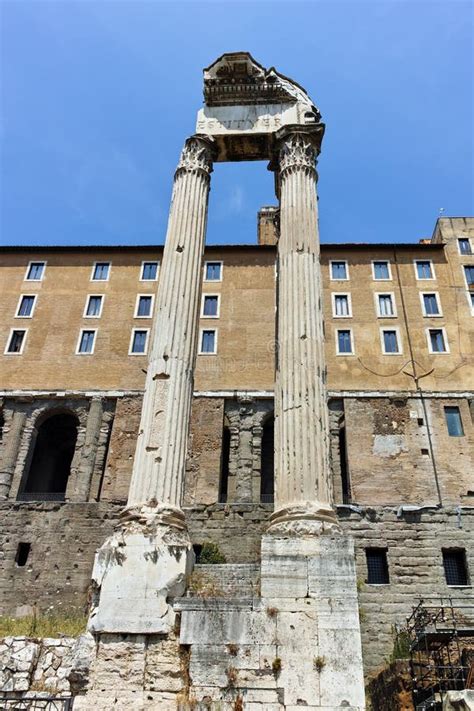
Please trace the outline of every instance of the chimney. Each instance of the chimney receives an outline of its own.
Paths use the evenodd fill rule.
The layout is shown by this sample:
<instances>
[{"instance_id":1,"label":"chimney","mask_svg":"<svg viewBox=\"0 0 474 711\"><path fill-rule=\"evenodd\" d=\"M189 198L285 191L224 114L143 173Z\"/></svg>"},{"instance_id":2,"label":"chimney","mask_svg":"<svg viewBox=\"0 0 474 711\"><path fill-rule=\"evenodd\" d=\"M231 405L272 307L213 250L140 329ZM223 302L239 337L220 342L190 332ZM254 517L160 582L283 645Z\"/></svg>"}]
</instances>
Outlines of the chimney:
<instances>
[{"instance_id":1,"label":"chimney","mask_svg":"<svg viewBox=\"0 0 474 711\"><path fill-rule=\"evenodd\" d=\"M278 228L279 208L276 206L263 206L258 213L258 245L276 245L278 237Z\"/></svg>"}]
</instances>

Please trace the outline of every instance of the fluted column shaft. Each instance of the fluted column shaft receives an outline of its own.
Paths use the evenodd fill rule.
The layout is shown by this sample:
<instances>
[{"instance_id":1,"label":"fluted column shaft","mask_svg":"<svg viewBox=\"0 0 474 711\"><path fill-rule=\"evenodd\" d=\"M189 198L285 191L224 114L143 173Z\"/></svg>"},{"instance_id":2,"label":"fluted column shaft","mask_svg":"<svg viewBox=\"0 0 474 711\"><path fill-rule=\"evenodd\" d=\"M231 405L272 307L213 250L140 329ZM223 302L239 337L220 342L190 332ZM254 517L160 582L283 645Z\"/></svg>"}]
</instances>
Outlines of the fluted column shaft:
<instances>
[{"instance_id":1,"label":"fluted column shaft","mask_svg":"<svg viewBox=\"0 0 474 711\"><path fill-rule=\"evenodd\" d=\"M317 176L315 165L322 133L322 126L296 130L281 135L278 150L278 162L280 194L280 234L278 246L278 339L275 399L275 509L271 525L286 525L295 520L336 522L331 506L332 496L329 462L329 426L326 399L326 374L322 304L322 289L319 256L318 216L316 186Z\"/></svg>"},{"instance_id":2,"label":"fluted column shaft","mask_svg":"<svg viewBox=\"0 0 474 711\"><path fill-rule=\"evenodd\" d=\"M166 240L157 295L155 325L147 373L142 413L128 502L129 506L146 504L172 510L179 516L184 480L185 459L193 388L193 379L200 299L202 262L205 240L208 200L213 153L211 139L194 135L186 141L175 176Z\"/></svg>"}]
</instances>

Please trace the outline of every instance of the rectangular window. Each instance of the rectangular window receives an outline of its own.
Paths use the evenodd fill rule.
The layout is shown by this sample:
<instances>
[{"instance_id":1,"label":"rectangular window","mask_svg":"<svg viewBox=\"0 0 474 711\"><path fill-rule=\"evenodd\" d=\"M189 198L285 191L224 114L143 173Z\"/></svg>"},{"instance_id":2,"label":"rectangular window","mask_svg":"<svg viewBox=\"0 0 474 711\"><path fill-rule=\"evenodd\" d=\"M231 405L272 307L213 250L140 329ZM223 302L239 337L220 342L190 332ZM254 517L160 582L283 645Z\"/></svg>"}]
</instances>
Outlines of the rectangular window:
<instances>
[{"instance_id":1,"label":"rectangular window","mask_svg":"<svg viewBox=\"0 0 474 711\"><path fill-rule=\"evenodd\" d=\"M367 568L367 584L389 584L389 573L387 557L387 550L382 548L365 548Z\"/></svg>"},{"instance_id":2,"label":"rectangular window","mask_svg":"<svg viewBox=\"0 0 474 711\"><path fill-rule=\"evenodd\" d=\"M200 354L215 354L217 351L217 335L216 330L212 329L207 330L202 330L201 333L200 350Z\"/></svg>"},{"instance_id":3,"label":"rectangular window","mask_svg":"<svg viewBox=\"0 0 474 711\"><path fill-rule=\"evenodd\" d=\"M428 338L429 352L434 353L444 353L448 352L447 347L444 329L428 329Z\"/></svg>"},{"instance_id":4,"label":"rectangular window","mask_svg":"<svg viewBox=\"0 0 474 711\"><path fill-rule=\"evenodd\" d=\"M459 238L458 241L459 253L462 255L471 255L472 253L471 243L469 238Z\"/></svg>"},{"instance_id":5,"label":"rectangular window","mask_svg":"<svg viewBox=\"0 0 474 711\"><path fill-rule=\"evenodd\" d=\"M158 261L143 261L142 264L141 277L141 281L156 281L158 272Z\"/></svg>"},{"instance_id":6,"label":"rectangular window","mask_svg":"<svg viewBox=\"0 0 474 711\"><path fill-rule=\"evenodd\" d=\"M146 354L149 329L134 329L132 332L131 342L130 347L129 354L140 355Z\"/></svg>"},{"instance_id":7,"label":"rectangular window","mask_svg":"<svg viewBox=\"0 0 474 711\"><path fill-rule=\"evenodd\" d=\"M26 274L25 279L29 281L40 281L43 279L45 268L45 262L30 262L28 266Z\"/></svg>"},{"instance_id":8,"label":"rectangular window","mask_svg":"<svg viewBox=\"0 0 474 711\"><path fill-rule=\"evenodd\" d=\"M352 334L350 329L346 329L342 330L341 329L336 331L337 355L351 354L353 353L352 338Z\"/></svg>"},{"instance_id":9,"label":"rectangular window","mask_svg":"<svg viewBox=\"0 0 474 711\"><path fill-rule=\"evenodd\" d=\"M91 280L98 281L107 281L109 277L110 269L110 262L96 262L93 267Z\"/></svg>"},{"instance_id":10,"label":"rectangular window","mask_svg":"<svg viewBox=\"0 0 474 711\"><path fill-rule=\"evenodd\" d=\"M218 261L209 262L211 261L205 263L205 274L204 281L222 281L222 262Z\"/></svg>"},{"instance_id":11,"label":"rectangular window","mask_svg":"<svg viewBox=\"0 0 474 711\"><path fill-rule=\"evenodd\" d=\"M455 406L444 406L445 416L446 422L449 436L458 437L464 436L464 431L459 407Z\"/></svg>"},{"instance_id":12,"label":"rectangular window","mask_svg":"<svg viewBox=\"0 0 474 711\"><path fill-rule=\"evenodd\" d=\"M16 317L28 318L32 317L34 309L36 299L36 295L21 295L17 310Z\"/></svg>"},{"instance_id":13,"label":"rectangular window","mask_svg":"<svg viewBox=\"0 0 474 711\"><path fill-rule=\"evenodd\" d=\"M217 318L219 315L219 295L212 295L204 294L203 296L202 311L202 317L207 318Z\"/></svg>"},{"instance_id":14,"label":"rectangular window","mask_svg":"<svg viewBox=\"0 0 474 711\"><path fill-rule=\"evenodd\" d=\"M372 261L373 269L373 276L374 280L391 280L390 263L386 260L382 261Z\"/></svg>"},{"instance_id":15,"label":"rectangular window","mask_svg":"<svg viewBox=\"0 0 474 711\"><path fill-rule=\"evenodd\" d=\"M474 292L470 292L469 294L468 292L468 302L470 306L471 314L474 315Z\"/></svg>"},{"instance_id":16,"label":"rectangular window","mask_svg":"<svg viewBox=\"0 0 474 711\"><path fill-rule=\"evenodd\" d=\"M19 355L23 352L26 336L26 329L16 329L11 331L10 335L5 352L7 354L15 354Z\"/></svg>"},{"instance_id":17,"label":"rectangular window","mask_svg":"<svg viewBox=\"0 0 474 711\"><path fill-rule=\"evenodd\" d=\"M352 317L352 312L351 307L350 298L349 294L333 294L333 317Z\"/></svg>"},{"instance_id":18,"label":"rectangular window","mask_svg":"<svg viewBox=\"0 0 474 711\"><path fill-rule=\"evenodd\" d=\"M331 280L348 280L348 269L346 261L331 261L330 265L331 269Z\"/></svg>"},{"instance_id":19,"label":"rectangular window","mask_svg":"<svg viewBox=\"0 0 474 711\"><path fill-rule=\"evenodd\" d=\"M451 586L465 586L469 585L469 579L465 551L464 549L443 549L442 552L446 583Z\"/></svg>"},{"instance_id":20,"label":"rectangular window","mask_svg":"<svg viewBox=\"0 0 474 711\"><path fill-rule=\"evenodd\" d=\"M441 316L441 311L439 305L438 295L435 293L421 293L422 304L423 314L426 316Z\"/></svg>"},{"instance_id":21,"label":"rectangular window","mask_svg":"<svg viewBox=\"0 0 474 711\"><path fill-rule=\"evenodd\" d=\"M430 260L415 260L416 279L421 280L429 280L434 279L434 271Z\"/></svg>"},{"instance_id":22,"label":"rectangular window","mask_svg":"<svg viewBox=\"0 0 474 711\"><path fill-rule=\"evenodd\" d=\"M393 295L389 293L385 294L377 294L377 313L379 317L393 317L397 314L395 312L394 299Z\"/></svg>"},{"instance_id":23,"label":"rectangular window","mask_svg":"<svg viewBox=\"0 0 474 711\"><path fill-rule=\"evenodd\" d=\"M152 315L153 295L138 295L137 300L135 314L135 318L150 318Z\"/></svg>"},{"instance_id":24,"label":"rectangular window","mask_svg":"<svg viewBox=\"0 0 474 711\"><path fill-rule=\"evenodd\" d=\"M87 300L86 307L84 314L84 318L98 318L101 316L103 300L103 295L90 295Z\"/></svg>"},{"instance_id":25,"label":"rectangular window","mask_svg":"<svg viewBox=\"0 0 474 711\"><path fill-rule=\"evenodd\" d=\"M470 288L474 286L474 266L472 265L466 265L468 266L464 266L464 270L467 287Z\"/></svg>"},{"instance_id":26,"label":"rectangular window","mask_svg":"<svg viewBox=\"0 0 474 711\"><path fill-rule=\"evenodd\" d=\"M77 349L76 354L93 354L94 350L95 342L96 330L81 330Z\"/></svg>"},{"instance_id":27,"label":"rectangular window","mask_svg":"<svg viewBox=\"0 0 474 711\"><path fill-rule=\"evenodd\" d=\"M396 329L382 329L382 349L384 354L399 354L401 353L399 344L398 333Z\"/></svg>"}]
</instances>

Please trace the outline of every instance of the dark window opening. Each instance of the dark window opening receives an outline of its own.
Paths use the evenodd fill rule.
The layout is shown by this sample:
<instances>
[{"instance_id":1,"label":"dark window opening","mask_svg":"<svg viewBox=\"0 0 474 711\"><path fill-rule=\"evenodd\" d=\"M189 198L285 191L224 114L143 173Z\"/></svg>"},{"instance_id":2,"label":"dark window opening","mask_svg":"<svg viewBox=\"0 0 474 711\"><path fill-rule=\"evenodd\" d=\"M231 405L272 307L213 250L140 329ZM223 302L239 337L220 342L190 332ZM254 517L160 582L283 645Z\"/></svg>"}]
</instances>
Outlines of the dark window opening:
<instances>
[{"instance_id":1,"label":"dark window opening","mask_svg":"<svg viewBox=\"0 0 474 711\"><path fill-rule=\"evenodd\" d=\"M389 584L389 573L387 557L387 550L380 548L367 548L366 551L367 573L367 584Z\"/></svg>"},{"instance_id":2,"label":"dark window opening","mask_svg":"<svg viewBox=\"0 0 474 711\"><path fill-rule=\"evenodd\" d=\"M424 425L424 421L423 418L419 417L418 419L417 417L417 422L418 426L422 426Z\"/></svg>"},{"instance_id":3,"label":"dark window opening","mask_svg":"<svg viewBox=\"0 0 474 711\"><path fill-rule=\"evenodd\" d=\"M469 580L466 560L465 549L443 549L443 562L446 581L447 585L456 586L465 586L469 585Z\"/></svg>"},{"instance_id":4,"label":"dark window opening","mask_svg":"<svg viewBox=\"0 0 474 711\"><path fill-rule=\"evenodd\" d=\"M0 413L0 443L3 439L3 433L5 422L4 417L2 413Z\"/></svg>"},{"instance_id":5,"label":"dark window opening","mask_svg":"<svg viewBox=\"0 0 474 711\"><path fill-rule=\"evenodd\" d=\"M31 547L31 543L27 542L20 542L18 545L16 554L15 558L15 562L18 567L23 567L26 565L29 555Z\"/></svg>"},{"instance_id":6,"label":"dark window opening","mask_svg":"<svg viewBox=\"0 0 474 711\"><path fill-rule=\"evenodd\" d=\"M267 418L263 425L262 439L261 444L261 477L260 500L263 503L273 503L274 499L274 419L273 414Z\"/></svg>"},{"instance_id":7,"label":"dark window opening","mask_svg":"<svg viewBox=\"0 0 474 711\"><path fill-rule=\"evenodd\" d=\"M219 503L226 503L228 495L228 480L229 474L230 452L230 446L231 436L230 429L224 426L223 433L221 465L221 471L219 493Z\"/></svg>"},{"instance_id":8,"label":"dark window opening","mask_svg":"<svg viewBox=\"0 0 474 711\"><path fill-rule=\"evenodd\" d=\"M421 450L421 454L424 456L428 456L429 454L429 450L426 448L422 448Z\"/></svg>"},{"instance_id":9,"label":"dark window opening","mask_svg":"<svg viewBox=\"0 0 474 711\"><path fill-rule=\"evenodd\" d=\"M347 463L346 429L344 424L340 424L338 436L339 442L339 451L340 465L342 488L342 499L344 504L349 504L351 501L350 481Z\"/></svg>"},{"instance_id":10,"label":"dark window opening","mask_svg":"<svg viewBox=\"0 0 474 711\"><path fill-rule=\"evenodd\" d=\"M202 544L193 544L193 549L195 556L196 564L198 561L202 551Z\"/></svg>"},{"instance_id":11,"label":"dark window opening","mask_svg":"<svg viewBox=\"0 0 474 711\"><path fill-rule=\"evenodd\" d=\"M45 420L39 427L28 473L23 490L19 495L20 500L64 500L70 469L76 446L78 421L74 415L61 413L54 415Z\"/></svg>"}]
</instances>

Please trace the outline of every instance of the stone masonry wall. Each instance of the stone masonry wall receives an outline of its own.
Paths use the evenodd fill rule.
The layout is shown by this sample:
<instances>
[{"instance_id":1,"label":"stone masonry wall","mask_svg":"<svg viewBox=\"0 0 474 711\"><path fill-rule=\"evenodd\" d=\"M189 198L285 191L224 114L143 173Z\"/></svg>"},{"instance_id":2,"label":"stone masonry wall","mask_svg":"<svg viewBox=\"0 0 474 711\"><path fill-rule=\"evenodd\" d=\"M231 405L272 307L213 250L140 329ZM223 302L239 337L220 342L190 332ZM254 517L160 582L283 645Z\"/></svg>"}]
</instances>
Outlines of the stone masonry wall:
<instances>
[{"instance_id":1,"label":"stone masonry wall","mask_svg":"<svg viewBox=\"0 0 474 711\"><path fill-rule=\"evenodd\" d=\"M385 663L393 649L393 625L404 624L421 597L425 599L435 596L451 596L455 598L472 600L473 592L472 587L453 587L446 584L443 565L442 550L446 548L465 548L471 582L474 575L474 548L472 544L474 529L474 508L458 510L454 507L438 510L436 508L398 514L396 509L385 507L361 509L359 513L344 507L338 507L339 519L344 530L353 536L355 545L364 661L366 674L371 674ZM367 547L386 548L390 580L387 585L367 585L367 568L365 551Z\"/></svg>"},{"instance_id":2,"label":"stone masonry wall","mask_svg":"<svg viewBox=\"0 0 474 711\"><path fill-rule=\"evenodd\" d=\"M1 702L1 692L31 692L39 695L43 692L59 696L67 696L71 693L68 678L72 663L73 651L77 639L70 637L48 638L7 637L0 640L0 704Z\"/></svg>"},{"instance_id":3,"label":"stone masonry wall","mask_svg":"<svg viewBox=\"0 0 474 711\"><path fill-rule=\"evenodd\" d=\"M0 503L0 518L2 522L0 529L0 615L16 616L31 613L34 604L42 612L61 614L71 610L83 612L86 605L95 551L112 531L120 510L120 506L104 503L6 503ZM26 564L20 568L15 561L19 542L31 543L31 547Z\"/></svg>"}]
</instances>

